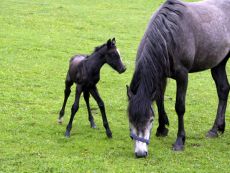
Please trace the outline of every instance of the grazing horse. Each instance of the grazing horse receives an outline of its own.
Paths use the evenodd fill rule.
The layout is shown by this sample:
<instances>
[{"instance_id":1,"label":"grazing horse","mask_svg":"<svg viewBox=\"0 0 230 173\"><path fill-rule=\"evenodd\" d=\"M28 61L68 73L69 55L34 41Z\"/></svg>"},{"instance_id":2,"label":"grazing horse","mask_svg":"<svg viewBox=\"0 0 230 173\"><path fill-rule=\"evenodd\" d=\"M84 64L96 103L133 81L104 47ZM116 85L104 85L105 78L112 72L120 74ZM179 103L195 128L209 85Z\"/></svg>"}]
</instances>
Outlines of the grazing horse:
<instances>
[{"instance_id":1,"label":"grazing horse","mask_svg":"<svg viewBox=\"0 0 230 173\"><path fill-rule=\"evenodd\" d=\"M148 153L148 149L147 145L149 144L150 134L154 118L154 112L151 106L153 101L156 101L159 117L159 125L157 129L156 136L167 136L168 130L165 126L170 124L164 107L164 95L167 78L171 78L176 80L176 88L177 86L175 109L178 116L178 131L176 140L173 146L173 150L183 150L186 136L184 126L185 100L188 81L188 73L196 72L211 69L211 73L216 85L217 92L219 100L216 118L212 127L207 133L207 137L217 137L219 132L223 133L225 128L225 114L229 90L230 87L228 81L225 68L228 59L230 55L230 0L207 0L199 2L182 2L178 0L167 0L153 15L149 23L138 49L135 67L135 71L129 88L127 85L127 91L129 103L128 106L128 113L130 128L130 137L134 140L136 157L146 157Z\"/></svg>"},{"instance_id":2,"label":"grazing horse","mask_svg":"<svg viewBox=\"0 0 230 173\"><path fill-rule=\"evenodd\" d=\"M109 126L106 115L105 108L103 101L100 96L97 89L96 85L100 79L100 70L105 63L109 64L113 69L122 74L126 69L121 60L119 52L116 46L115 38L111 39L110 39L104 44L100 46L95 48L94 52L90 55L86 56L87 55L77 55L70 59L70 63L65 82L64 99L63 105L60 111L58 121L60 123L62 123L65 110L66 103L69 96L71 92L71 86L76 82L76 89L75 100L71 110L71 116L68 124L66 128L65 136L70 138L70 132L72 127L72 123L75 115L78 110L79 106L79 102L81 93L83 93L86 104L88 111L88 118L90 122L90 126L94 128L96 127L93 116L92 116L89 103L89 99L90 93L96 101L102 114L103 124L106 130L106 134L110 139L112 137L112 133Z\"/></svg>"}]
</instances>

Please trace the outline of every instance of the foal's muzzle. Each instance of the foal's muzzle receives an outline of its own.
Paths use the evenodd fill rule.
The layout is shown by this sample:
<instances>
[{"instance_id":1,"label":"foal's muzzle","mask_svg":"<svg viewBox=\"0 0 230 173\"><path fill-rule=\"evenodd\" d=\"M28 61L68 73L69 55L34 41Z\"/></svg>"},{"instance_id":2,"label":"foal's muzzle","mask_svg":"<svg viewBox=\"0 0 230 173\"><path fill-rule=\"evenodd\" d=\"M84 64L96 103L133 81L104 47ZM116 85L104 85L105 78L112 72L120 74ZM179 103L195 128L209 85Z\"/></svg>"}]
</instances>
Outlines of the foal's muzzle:
<instances>
[{"instance_id":1,"label":"foal's muzzle","mask_svg":"<svg viewBox=\"0 0 230 173\"><path fill-rule=\"evenodd\" d=\"M118 71L120 74L126 71L126 67L124 65L123 67L118 70Z\"/></svg>"}]
</instances>

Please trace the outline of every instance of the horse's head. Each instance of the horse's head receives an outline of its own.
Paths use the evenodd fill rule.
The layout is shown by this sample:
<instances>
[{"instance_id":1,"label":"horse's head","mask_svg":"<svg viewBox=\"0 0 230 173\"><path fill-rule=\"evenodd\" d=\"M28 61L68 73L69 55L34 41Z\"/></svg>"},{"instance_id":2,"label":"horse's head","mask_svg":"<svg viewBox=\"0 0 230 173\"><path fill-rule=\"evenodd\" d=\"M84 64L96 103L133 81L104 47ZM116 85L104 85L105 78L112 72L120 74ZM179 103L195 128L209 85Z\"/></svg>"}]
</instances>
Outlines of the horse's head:
<instances>
[{"instance_id":1,"label":"horse's head","mask_svg":"<svg viewBox=\"0 0 230 173\"><path fill-rule=\"evenodd\" d=\"M145 98L142 99L142 98L137 95L134 95L133 93L127 85L127 92L129 104L128 109L129 124L130 130L130 136L131 138L134 142L134 149L135 155L137 158L146 157L148 154L148 145L150 141L151 130L153 125L154 115L153 109L152 109L151 105L151 101Z\"/></svg>"},{"instance_id":2,"label":"horse's head","mask_svg":"<svg viewBox=\"0 0 230 173\"><path fill-rule=\"evenodd\" d=\"M118 72L121 73L125 72L126 68L124 64L122 63L121 58L119 51L116 46L116 41L114 37L111 41L111 39L108 40L106 45L107 47L107 52L105 57L106 59L106 63L107 63L114 69Z\"/></svg>"}]
</instances>

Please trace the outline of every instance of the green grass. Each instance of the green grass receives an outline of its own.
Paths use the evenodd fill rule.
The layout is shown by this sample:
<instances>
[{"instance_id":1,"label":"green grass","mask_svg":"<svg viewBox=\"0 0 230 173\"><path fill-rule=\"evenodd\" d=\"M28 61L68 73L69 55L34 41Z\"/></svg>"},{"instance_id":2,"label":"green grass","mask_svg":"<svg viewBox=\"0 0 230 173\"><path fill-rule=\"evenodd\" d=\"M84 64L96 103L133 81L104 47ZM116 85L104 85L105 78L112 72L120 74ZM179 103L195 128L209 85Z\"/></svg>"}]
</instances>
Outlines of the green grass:
<instances>
[{"instance_id":1,"label":"green grass","mask_svg":"<svg viewBox=\"0 0 230 173\"><path fill-rule=\"evenodd\" d=\"M140 0L136 1L128 0L78 0L61 0L57 1L51 0L36 0L32 1L26 0L0 0L0 7L0 172L95 172L205 172L229 172L230 158L230 125L229 108L227 108L226 127L225 134L216 139L205 139L205 134L212 125L215 117L217 102L215 86L209 71L190 75L186 106L185 125L187 136L186 147L184 152L175 152L170 149L176 137L177 129L177 117L174 110L175 96L175 84L174 80L169 80L165 99L166 109L170 120L169 135L165 138L157 138L154 134L159 123L155 122L149 150L149 156L145 159L134 159L133 144L129 137L128 122L126 113L127 101L125 85L130 83L134 67L136 50L151 15L164 0ZM57 125L57 119L63 98L64 80L68 65L69 58L76 53L91 53L94 47L103 43L108 39L116 36L118 46L123 57L124 62L128 68L125 74L120 75L111 69L108 65L104 66L101 72L101 80L98 85L99 91L105 103L107 115L113 134L113 139L107 139L99 111L95 102L91 99L94 117L98 128L94 129L89 128L86 106L82 99L80 103L80 108L75 118L72 131L72 135L69 140L64 137L65 128L68 121L73 100L73 92L69 100L63 125ZM230 72L229 64L226 71Z\"/></svg>"}]
</instances>

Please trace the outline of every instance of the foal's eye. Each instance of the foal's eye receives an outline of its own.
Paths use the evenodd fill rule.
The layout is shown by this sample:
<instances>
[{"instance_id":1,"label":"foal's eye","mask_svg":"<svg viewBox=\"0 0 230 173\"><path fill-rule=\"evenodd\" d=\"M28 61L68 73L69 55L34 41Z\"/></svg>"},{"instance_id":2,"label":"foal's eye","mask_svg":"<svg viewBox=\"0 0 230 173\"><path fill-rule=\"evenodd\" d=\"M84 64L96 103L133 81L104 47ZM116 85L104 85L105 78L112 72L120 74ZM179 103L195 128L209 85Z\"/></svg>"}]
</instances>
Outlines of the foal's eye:
<instances>
[{"instance_id":1,"label":"foal's eye","mask_svg":"<svg viewBox=\"0 0 230 173\"><path fill-rule=\"evenodd\" d=\"M112 56L116 56L117 54L116 53L112 53Z\"/></svg>"}]
</instances>

